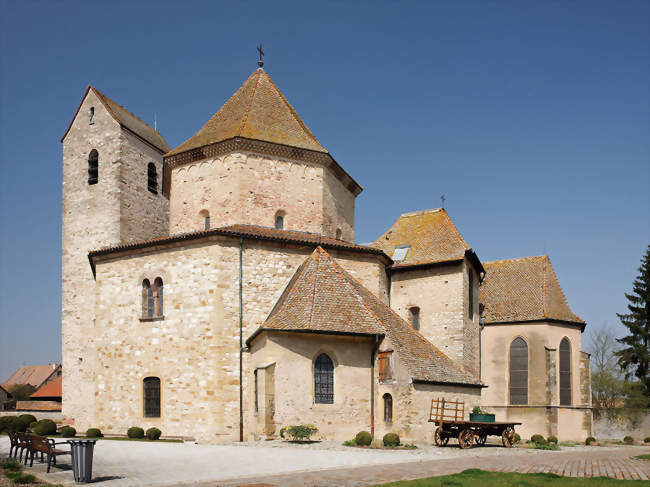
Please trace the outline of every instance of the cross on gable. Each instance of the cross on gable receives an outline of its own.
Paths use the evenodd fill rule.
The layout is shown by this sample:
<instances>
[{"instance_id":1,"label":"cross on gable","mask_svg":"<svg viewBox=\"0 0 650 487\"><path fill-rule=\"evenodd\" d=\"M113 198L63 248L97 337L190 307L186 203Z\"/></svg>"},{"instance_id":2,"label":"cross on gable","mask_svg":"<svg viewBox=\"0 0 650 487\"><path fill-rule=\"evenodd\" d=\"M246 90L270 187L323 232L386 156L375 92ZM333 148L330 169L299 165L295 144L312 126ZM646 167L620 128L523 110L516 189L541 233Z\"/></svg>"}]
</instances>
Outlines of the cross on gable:
<instances>
[{"instance_id":1,"label":"cross on gable","mask_svg":"<svg viewBox=\"0 0 650 487\"><path fill-rule=\"evenodd\" d=\"M260 44L257 48L257 50L259 54L259 58L258 65L260 68L264 66L263 59L264 53L262 49L262 45L260 42Z\"/></svg>"}]
</instances>

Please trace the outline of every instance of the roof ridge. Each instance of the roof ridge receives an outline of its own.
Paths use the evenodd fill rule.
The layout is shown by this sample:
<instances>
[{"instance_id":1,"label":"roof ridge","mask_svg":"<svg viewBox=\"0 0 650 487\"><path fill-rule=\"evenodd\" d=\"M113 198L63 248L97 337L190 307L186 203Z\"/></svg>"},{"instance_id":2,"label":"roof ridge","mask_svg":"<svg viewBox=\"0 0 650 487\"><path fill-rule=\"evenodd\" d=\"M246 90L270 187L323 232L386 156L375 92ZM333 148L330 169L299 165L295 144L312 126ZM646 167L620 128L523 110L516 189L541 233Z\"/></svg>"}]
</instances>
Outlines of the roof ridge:
<instances>
[{"instance_id":1,"label":"roof ridge","mask_svg":"<svg viewBox=\"0 0 650 487\"><path fill-rule=\"evenodd\" d=\"M433 213L440 211L446 211L444 208L440 207L437 208L421 210L418 210L410 212L403 213L399 216L402 217L409 217L422 215L426 214Z\"/></svg>"},{"instance_id":2,"label":"roof ridge","mask_svg":"<svg viewBox=\"0 0 650 487\"><path fill-rule=\"evenodd\" d=\"M544 317L548 319L547 302L547 275L546 277L547 271L547 266L546 268L547 259L542 259L542 308L543 306L542 312Z\"/></svg>"},{"instance_id":3,"label":"roof ridge","mask_svg":"<svg viewBox=\"0 0 650 487\"><path fill-rule=\"evenodd\" d=\"M309 319L307 324L307 328L311 328L313 316L315 299L316 295L316 283L318 278L318 274L320 255L316 251L321 248L318 246L315 252L312 253L312 256L315 263L316 268L314 274L312 286L312 291L310 311Z\"/></svg>"},{"instance_id":4,"label":"roof ridge","mask_svg":"<svg viewBox=\"0 0 650 487\"><path fill-rule=\"evenodd\" d=\"M489 261L484 261L483 264L488 264L500 262L505 262L518 260L522 260L535 259L547 257L548 259L548 255L544 254L543 254L532 256L518 257L501 259L497 259Z\"/></svg>"},{"instance_id":5,"label":"roof ridge","mask_svg":"<svg viewBox=\"0 0 650 487\"><path fill-rule=\"evenodd\" d=\"M249 102L241 121L239 127L239 128L237 133L239 137L243 131L243 129L247 122L253 103L254 103L255 95L259 86L260 80L260 74L261 67L254 72L251 76L256 75L257 77L255 84L250 96Z\"/></svg>"}]
</instances>

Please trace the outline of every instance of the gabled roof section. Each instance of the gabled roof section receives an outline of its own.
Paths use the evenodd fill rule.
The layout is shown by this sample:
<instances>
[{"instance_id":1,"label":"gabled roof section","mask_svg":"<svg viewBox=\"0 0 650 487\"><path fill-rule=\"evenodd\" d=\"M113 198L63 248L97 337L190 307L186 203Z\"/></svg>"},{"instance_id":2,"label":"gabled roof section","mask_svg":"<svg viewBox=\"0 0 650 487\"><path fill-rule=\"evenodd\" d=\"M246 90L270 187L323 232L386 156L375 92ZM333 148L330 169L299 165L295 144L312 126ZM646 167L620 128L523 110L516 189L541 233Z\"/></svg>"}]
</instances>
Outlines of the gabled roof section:
<instances>
[{"instance_id":1,"label":"gabled roof section","mask_svg":"<svg viewBox=\"0 0 650 487\"><path fill-rule=\"evenodd\" d=\"M60 365L56 364L48 364L50 365L30 366L21 366L3 385L4 389L7 390L14 385L23 384L29 384L37 388L38 388L60 369Z\"/></svg>"},{"instance_id":2,"label":"gabled roof section","mask_svg":"<svg viewBox=\"0 0 650 487\"><path fill-rule=\"evenodd\" d=\"M113 119L120 124L120 126L135 134L156 148L162 153L168 152L170 148L161 134L117 103L108 97L91 85L89 85L74 116L61 140L65 139L88 93L92 90L107 110Z\"/></svg>"},{"instance_id":3,"label":"gabled roof section","mask_svg":"<svg viewBox=\"0 0 650 487\"><path fill-rule=\"evenodd\" d=\"M253 72L246 81L208 122L192 137L166 155L170 156L237 137L263 141L325 153L329 152L321 145L265 71L260 68Z\"/></svg>"},{"instance_id":4,"label":"gabled roof section","mask_svg":"<svg viewBox=\"0 0 650 487\"><path fill-rule=\"evenodd\" d=\"M382 250L392 259L397 248L399 254L408 246L408 251L403 259L394 263L393 268L398 268L460 260L464 258L466 252L471 251L471 247L466 243L447 213L443 208L427 210L402 214L388 230L371 245Z\"/></svg>"},{"instance_id":5,"label":"gabled roof section","mask_svg":"<svg viewBox=\"0 0 650 487\"><path fill-rule=\"evenodd\" d=\"M46 384L31 395L30 398L62 398L62 376L59 376Z\"/></svg>"},{"instance_id":6,"label":"gabled roof section","mask_svg":"<svg viewBox=\"0 0 650 487\"><path fill-rule=\"evenodd\" d=\"M487 323L497 323L546 320L555 320L584 325L586 322L572 312L560 285L554 270L547 255L503 260L484 263L486 274L483 284L480 288L480 300L484 307L484 315Z\"/></svg>"},{"instance_id":7,"label":"gabled roof section","mask_svg":"<svg viewBox=\"0 0 650 487\"><path fill-rule=\"evenodd\" d=\"M381 335L387 337L398 353L399 359L411 374L413 380L425 382L448 383L476 386L483 386L480 381L462 369L415 330L389 307L351 276L319 246L298 269L264 323L246 342L250 343L260 332L270 330L302 332L363 335Z\"/></svg>"}]
</instances>

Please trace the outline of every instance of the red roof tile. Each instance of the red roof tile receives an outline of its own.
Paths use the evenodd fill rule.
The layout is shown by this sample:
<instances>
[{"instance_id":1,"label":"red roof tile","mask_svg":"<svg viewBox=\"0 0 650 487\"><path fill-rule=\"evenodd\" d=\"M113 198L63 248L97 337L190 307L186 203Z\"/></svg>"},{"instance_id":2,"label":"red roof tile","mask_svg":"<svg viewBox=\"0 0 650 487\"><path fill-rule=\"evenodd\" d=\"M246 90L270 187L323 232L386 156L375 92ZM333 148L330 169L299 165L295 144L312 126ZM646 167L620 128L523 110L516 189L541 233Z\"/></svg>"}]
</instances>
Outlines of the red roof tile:
<instances>
[{"instance_id":1,"label":"red roof tile","mask_svg":"<svg viewBox=\"0 0 650 487\"><path fill-rule=\"evenodd\" d=\"M481 386L481 382L456 364L415 330L389 307L351 276L319 246L298 269L264 323L246 342L250 343L260 332L269 330L372 335L382 335L388 338L397 351L399 359L409 371L413 379L417 381L461 384Z\"/></svg>"},{"instance_id":2,"label":"red roof tile","mask_svg":"<svg viewBox=\"0 0 650 487\"><path fill-rule=\"evenodd\" d=\"M480 299L484 307L484 314L487 323L510 322L515 322L550 319L571 322L584 325L584 321L572 312L567 301L548 256L543 255L532 257L502 260L484 263L486 274L483 284L480 288Z\"/></svg>"},{"instance_id":3,"label":"red roof tile","mask_svg":"<svg viewBox=\"0 0 650 487\"><path fill-rule=\"evenodd\" d=\"M49 382L35 392L29 397L33 398L47 398L62 397L62 376L60 376L55 379Z\"/></svg>"}]
</instances>

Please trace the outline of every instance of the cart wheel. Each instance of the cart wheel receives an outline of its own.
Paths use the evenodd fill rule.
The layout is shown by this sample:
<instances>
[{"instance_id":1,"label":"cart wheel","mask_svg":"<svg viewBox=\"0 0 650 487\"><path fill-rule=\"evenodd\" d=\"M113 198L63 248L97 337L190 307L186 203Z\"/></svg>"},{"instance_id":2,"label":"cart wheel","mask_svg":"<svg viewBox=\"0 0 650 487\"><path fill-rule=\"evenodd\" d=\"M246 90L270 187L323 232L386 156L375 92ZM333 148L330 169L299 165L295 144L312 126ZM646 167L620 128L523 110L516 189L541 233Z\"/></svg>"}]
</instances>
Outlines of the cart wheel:
<instances>
[{"instance_id":1,"label":"cart wheel","mask_svg":"<svg viewBox=\"0 0 650 487\"><path fill-rule=\"evenodd\" d=\"M504 429L504 430L502 434L502 442L505 448L510 448L513 446L515 437L515 432L513 426L509 426Z\"/></svg>"},{"instance_id":2,"label":"cart wheel","mask_svg":"<svg viewBox=\"0 0 650 487\"><path fill-rule=\"evenodd\" d=\"M470 429L465 429L459 433L458 439L459 445L461 449L467 449L471 447L474 441L474 432Z\"/></svg>"},{"instance_id":3,"label":"cart wheel","mask_svg":"<svg viewBox=\"0 0 650 487\"><path fill-rule=\"evenodd\" d=\"M483 433L482 434L475 436L475 442L478 446L482 446L485 445L487 438L487 434Z\"/></svg>"},{"instance_id":4,"label":"cart wheel","mask_svg":"<svg viewBox=\"0 0 650 487\"><path fill-rule=\"evenodd\" d=\"M436 428L434 436L435 444L440 447L446 446L449 440L449 437L444 434L442 429L440 427Z\"/></svg>"}]
</instances>

